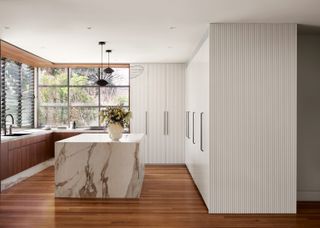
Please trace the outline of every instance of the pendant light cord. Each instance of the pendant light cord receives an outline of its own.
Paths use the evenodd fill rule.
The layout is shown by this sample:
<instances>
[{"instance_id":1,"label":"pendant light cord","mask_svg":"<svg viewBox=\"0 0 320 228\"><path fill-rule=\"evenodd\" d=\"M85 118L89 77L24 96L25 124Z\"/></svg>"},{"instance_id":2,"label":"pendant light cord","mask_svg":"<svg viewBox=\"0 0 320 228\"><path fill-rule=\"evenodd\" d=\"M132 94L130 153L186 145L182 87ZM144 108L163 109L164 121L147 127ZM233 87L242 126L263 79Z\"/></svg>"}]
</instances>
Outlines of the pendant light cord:
<instances>
[{"instance_id":1,"label":"pendant light cord","mask_svg":"<svg viewBox=\"0 0 320 228\"><path fill-rule=\"evenodd\" d=\"M108 52L108 67L110 67L110 52Z\"/></svg>"},{"instance_id":2,"label":"pendant light cord","mask_svg":"<svg viewBox=\"0 0 320 228\"><path fill-rule=\"evenodd\" d=\"M103 67L103 44L101 44L101 65L100 74L100 78L98 79L102 79Z\"/></svg>"}]
</instances>

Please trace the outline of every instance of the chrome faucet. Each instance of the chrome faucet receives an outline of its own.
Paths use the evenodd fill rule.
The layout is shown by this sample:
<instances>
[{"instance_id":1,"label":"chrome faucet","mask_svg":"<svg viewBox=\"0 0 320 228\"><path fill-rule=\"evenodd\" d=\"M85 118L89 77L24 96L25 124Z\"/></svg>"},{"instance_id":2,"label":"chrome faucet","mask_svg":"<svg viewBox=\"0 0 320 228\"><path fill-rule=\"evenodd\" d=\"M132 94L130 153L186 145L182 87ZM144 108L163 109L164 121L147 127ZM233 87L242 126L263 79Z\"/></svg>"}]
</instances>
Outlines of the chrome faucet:
<instances>
[{"instance_id":1,"label":"chrome faucet","mask_svg":"<svg viewBox=\"0 0 320 228\"><path fill-rule=\"evenodd\" d=\"M14 123L14 118L12 114L7 114L5 117L5 122L3 130L4 128L4 135L7 135L7 127L6 120L8 116L10 116L12 121L11 120L11 124L9 126L9 135L13 134L12 133L12 126Z\"/></svg>"}]
</instances>

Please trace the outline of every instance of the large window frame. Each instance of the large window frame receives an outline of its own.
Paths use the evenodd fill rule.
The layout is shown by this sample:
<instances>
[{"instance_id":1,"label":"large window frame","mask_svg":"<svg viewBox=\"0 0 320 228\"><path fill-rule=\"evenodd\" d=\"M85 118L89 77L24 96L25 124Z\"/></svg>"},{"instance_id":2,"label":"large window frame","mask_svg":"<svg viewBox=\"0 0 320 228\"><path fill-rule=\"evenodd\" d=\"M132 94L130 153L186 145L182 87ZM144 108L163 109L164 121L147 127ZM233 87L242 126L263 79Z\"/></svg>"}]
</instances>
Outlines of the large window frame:
<instances>
[{"instance_id":1,"label":"large window frame","mask_svg":"<svg viewBox=\"0 0 320 228\"><path fill-rule=\"evenodd\" d=\"M124 88L128 89L128 104L122 107L126 108L130 111L130 66L126 67L120 67L128 69L128 85L109 85L102 87L94 84L92 85L70 85L72 69L79 69L96 68L99 76L101 68L93 67L57 67L56 69L67 69L67 85L43 85L39 84L40 74L40 68L37 68L36 73L36 82L37 106L37 110L36 108L37 114L36 123L37 127L44 127L40 123L39 119L40 107L56 107L54 106L41 106L39 99L39 88L60 88L67 87L67 107L66 105L68 116L67 123L71 124L69 123L74 120L71 117L71 113L70 111L72 107L81 108L86 108L91 109L89 108L97 109L99 113L102 108L106 108L106 105L102 105L101 96L102 92L101 90L105 88ZM97 89L98 103L97 105L71 105L70 92L71 88L83 88L81 89L92 88ZM98 122L95 126L101 127L102 125L100 121L100 117L98 114ZM116 105L108 105L108 107L116 107ZM82 127L90 127L88 126L79 126ZM57 125L53 127L58 127Z\"/></svg>"}]
</instances>

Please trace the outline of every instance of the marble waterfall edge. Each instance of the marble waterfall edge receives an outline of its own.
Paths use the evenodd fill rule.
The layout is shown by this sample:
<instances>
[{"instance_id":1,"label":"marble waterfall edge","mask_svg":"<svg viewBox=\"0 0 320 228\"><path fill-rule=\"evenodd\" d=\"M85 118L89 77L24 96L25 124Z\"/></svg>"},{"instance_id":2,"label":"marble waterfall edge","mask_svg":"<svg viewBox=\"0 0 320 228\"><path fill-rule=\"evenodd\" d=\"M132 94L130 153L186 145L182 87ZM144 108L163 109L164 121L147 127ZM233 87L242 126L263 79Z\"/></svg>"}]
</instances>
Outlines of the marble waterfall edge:
<instances>
[{"instance_id":1,"label":"marble waterfall edge","mask_svg":"<svg viewBox=\"0 0 320 228\"><path fill-rule=\"evenodd\" d=\"M103 142L75 142L63 140L55 143L55 185L56 189L55 194L56 197L87 198L139 198L141 191L144 174L144 165L140 158L140 142L125 143Z\"/></svg>"}]
</instances>

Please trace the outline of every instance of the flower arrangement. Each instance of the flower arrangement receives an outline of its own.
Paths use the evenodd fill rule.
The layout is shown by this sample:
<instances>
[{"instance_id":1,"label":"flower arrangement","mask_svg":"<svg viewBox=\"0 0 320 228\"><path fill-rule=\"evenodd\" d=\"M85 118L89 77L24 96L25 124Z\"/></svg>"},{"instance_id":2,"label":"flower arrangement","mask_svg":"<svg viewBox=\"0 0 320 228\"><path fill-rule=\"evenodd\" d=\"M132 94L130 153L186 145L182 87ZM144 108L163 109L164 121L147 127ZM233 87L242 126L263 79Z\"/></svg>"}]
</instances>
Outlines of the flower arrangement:
<instances>
[{"instance_id":1,"label":"flower arrangement","mask_svg":"<svg viewBox=\"0 0 320 228\"><path fill-rule=\"evenodd\" d=\"M124 129L124 127L128 127L130 118L132 117L132 113L130 111L126 111L122 106L117 106L115 107L107 107L103 109L100 111L101 123L105 123L108 127L109 124L118 124L122 126Z\"/></svg>"}]
</instances>

